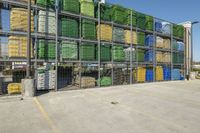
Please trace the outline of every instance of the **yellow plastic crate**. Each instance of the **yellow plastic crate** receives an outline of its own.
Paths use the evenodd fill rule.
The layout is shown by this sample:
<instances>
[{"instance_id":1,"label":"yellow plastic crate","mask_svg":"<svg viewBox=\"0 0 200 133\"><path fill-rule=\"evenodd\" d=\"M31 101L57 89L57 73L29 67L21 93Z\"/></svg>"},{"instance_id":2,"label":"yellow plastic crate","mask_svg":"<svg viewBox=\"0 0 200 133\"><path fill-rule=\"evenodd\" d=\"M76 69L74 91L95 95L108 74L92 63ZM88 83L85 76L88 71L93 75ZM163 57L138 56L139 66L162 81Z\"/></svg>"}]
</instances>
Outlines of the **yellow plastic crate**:
<instances>
[{"instance_id":1,"label":"yellow plastic crate","mask_svg":"<svg viewBox=\"0 0 200 133\"><path fill-rule=\"evenodd\" d=\"M164 41L162 37L157 36L156 39L156 47L159 48L164 48Z\"/></svg>"},{"instance_id":2,"label":"yellow plastic crate","mask_svg":"<svg viewBox=\"0 0 200 133\"><path fill-rule=\"evenodd\" d=\"M134 78L135 81L140 82L145 82L146 78L146 68L142 67L138 67L138 69L134 70L133 74Z\"/></svg>"},{"instance_id":3,"label":"yellow plastic crate","mask_svg":"<svg viewBox=\"0 0 200 133\"><path fill-rule=\"evenodd\" d=\"M163 53L161 52L156 52L156 61L159 62L163 62Z\"/></svg>"},{"instance_id":4,"label":"yellow plastic crate","mask_svg":"<svg viewBox=\"0 0 200 133\"><path fill-rule=\"evenodd\" d=\"M27 31L28 27L28 20L27 22L28 17L28 13L26 9L20 8L12 8L10 15L10 29L13 31ZM33 33L34 29L34 19L32 14L31 19L31 30Z\"/></svg>"},{"instance_id":5,"label":"yellow plastic crate","mask_svg":"<svg viewBox=\"0 0 200 133\"><path fill-rule=\"evenodd\" d=\"M20 83L10 83L7 88L8 94L20 94L22 90L22 87Z\"/></svg>"},{"instance_id":6,"label":"yellow plastic crate","mask_svg":"<svg viewBox=\"0 0 200 133\"><path fill-rule=\"evenodd\" d=\"M157 66L156 69L156 80L159 81L163 81L164 79L163 74L163 70L162 66Z\"/></svg>"},{"instance_id":7,"label":"yellow plastic crate","mask_svg":"<svg viewBox=\"0 0 200 133\"><path fill-rule=\"evenodd\" d=\"M109 25L104 24L100 24L100 27L98 24L97 29L97 37L101 39L100 40L108 41L111 42L112 40L112 27ZM101 33L99 36L99 28Z\"/></svg>"},{"instance_id":8,"label":"yellow plastic crate","mask_svg":"<svg viewBox=\"0 0 200 133\"><path fill-rule=\"evenodd\" d=\"M170 63L171 59L171 54L169 53L163 53L163 62L168 63Z\"/></svg>"},{"instance_id":9,"label":"yellow plastic crate","mask_svg":"<svg viewBox=\"0 0 200 133\"><path fill-rule=\"evenodd\" d=\"M9 57L27 57L27 53L26 55L27 49L27 39L26 37L16 36L11 36L9 37L8 46L8 53ZM33 53L32 42L31 45L31 57L33 57Z\"/></svg>"},{"instance_id":10,"label":"yellow plastic crate","mask_svg":"<svg viewBox=\"0 0 200 133\"><path fill-rule=\"evenodd\" d=\"M125 30L125 43L127 44L131 44L131 41L133 41L133 44L137 44L137 33L134 31L132 32L133 40L131 40L131 31L129 30Z\"/></svg>"},{"instance_id":11,"label":"yellow plastic crate","mask_svg":"<svg viewBox=\"0 0 200 133\"><path fill-rule=\"evenodd\" d=\"M170 45L171 43L170 39L163 39L163 44L165 49L170 49Z\"/></svg>"}]
</instances>

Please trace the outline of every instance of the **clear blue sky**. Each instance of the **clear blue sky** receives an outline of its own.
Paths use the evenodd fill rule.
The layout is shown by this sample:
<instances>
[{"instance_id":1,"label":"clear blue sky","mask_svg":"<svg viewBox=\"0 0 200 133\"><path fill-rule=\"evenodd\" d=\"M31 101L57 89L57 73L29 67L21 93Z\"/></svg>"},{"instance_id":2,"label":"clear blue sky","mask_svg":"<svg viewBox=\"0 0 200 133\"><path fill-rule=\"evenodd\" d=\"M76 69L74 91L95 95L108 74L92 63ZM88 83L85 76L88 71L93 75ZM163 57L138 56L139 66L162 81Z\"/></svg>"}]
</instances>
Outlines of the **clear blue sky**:
<instances>
[{"instance_id":1,"label":"clear blue sky","mask_svg":"<svg viewBox=\"0 0 200 133\"><path fill-rule=\"evenodd\" d=\"M125 7L132 8L136 10L137 11L141 12L154 16L158 18L164 19L175 23L179 23L184 22L190 20L195 21L193 20L197 20L200 21L200 0L106 0L107 2L117 4L123 5ZM199 24L194 27L194 58L196 61L200 61L200 24Z\"/></svg>"}]
</instances>

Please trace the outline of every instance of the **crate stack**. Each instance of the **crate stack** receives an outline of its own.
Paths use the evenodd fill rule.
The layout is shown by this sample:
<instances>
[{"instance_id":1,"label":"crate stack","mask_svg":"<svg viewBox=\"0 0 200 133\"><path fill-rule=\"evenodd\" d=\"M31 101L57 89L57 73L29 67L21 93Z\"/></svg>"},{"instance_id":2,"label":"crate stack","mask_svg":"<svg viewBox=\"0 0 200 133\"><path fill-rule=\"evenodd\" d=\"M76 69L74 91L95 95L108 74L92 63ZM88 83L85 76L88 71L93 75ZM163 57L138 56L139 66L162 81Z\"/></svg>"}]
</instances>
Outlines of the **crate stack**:
<instances>
[{"instance_id":1,"label":"crate stack","mask_svg":"<svg viewBox=\"0 0 200 133\"><path fill-rule=\"evenodd\" d=\"M11 58L23 58L27 57L27 37L17 36L10 36L8 39L8 56ZM32 44L31 42L31 57L33 57L33 53Z\"/></svg>"},{"instance_id":2,"label":"crate stack","mask_svg":"<svg viewBox=\"0 0 200 133\"><path fill-rule=\"evenodd\" d=\"M79 52L80 56L80 59L86 61L92 61L90 60L94 61L95 59L95 44L86 43L82 43L80 46L79 50L80 54Z\"/></svg>"},{"instance_id":3,"label":"crate stack","mask_svg":"<svg viewBox=\"0 0 200 133\"><path fill-rule=\"evenodd\" d=\"M85 39L95 40L96 38L96 28L95 21L86 19L83 19L81 24L82 30L81 29L82 33L82 38Z\"/></svg>"},{"instance_id":4,"label":"crate stack","mask_svg":"<svg viewBox=\"0 0 200 133\"><path fill-rule=\"evenodd\" d=\"M124 43L125 39L125 36L124 29L116 27L114 27L113 30L113 41L115 42Z\"/></svg>"},{"instance_id":5,"label":"crate stack","mask_svg":"<svg viewBox=\"0 0 200 133\"><path fill-rule=\"evenodd\" d=\"M136 61L140 62L144 62L145 52L145 50L139 49L137 50L136 51Z\"/></svg>"},{"instance_id":6,"label":"crate stack","mask_svg":"<svg viewBox=\"0 0 200 133\"><path fill-rule=\"evenodd\" d=\"M51 40L39 40L38 45L38 58L41 59L55 59L55 55L56 53L55 49L56 51L55 41Z\"/></svg>"},{"instance_id":7,"label":"crate stack","mask_svg":"<svg viewBox=\"0 0 200 133\"><path fill-rule=\"evenodd\" d=\"M54 12L44 11L40 10L38 16L38 32L40 33L51 34L55 35L56 33L56 19L55 14Z\"/></svg>"},{"instance_id":8,"label":"crate stack","mask_svg":"<svg viewBox=\"0 0 200 133\"><path fill-rule=\"evenodd\" d=\"M108 4L104 3L106 4L102 4L100 5L100 9L101 13L100 11L101 17L100 15L101 20L107 21L111 21L111 15L112 7ZM97 19L98 17L98 3L96 3L95 6L95 15Z\"/></svg>"},{"instance_id":9,"label":"crate stack","mask_svg":"<svg viewBox=\"0 0 200 133\"><path fill-rule=\"evenodd\" d=\"M161 66L156 66L156 81L163 81L164 77L163 76L163 67Z\"/></svg>"},{"instance_id":10,"label":"crate stack","mask_svg":"<svg viewBox=\"0 0 200 133\"><path fill-rule=\"evenodd\" d=\"M79 87L80 86L82 88L91 88L95 87L96 83L96 82L95 78L87 76L82 76L84 77L79 78L81 77L76 78L75 84L77 84L75 85Z\"/></svg>"},{"instance_id":11,"label":"crate stack","mask_svg":"<svg viewBox=\"0 0 200 133\"><path fill-rule=\"evenodd\" d=\"M78 27L79 29L78 22L78 21L74 19L68 18L61 18L61 25L60 23L61 28L60 26L61 31L60 35L63 36L75 38L78 38L79 36L79 31Z\"/></svg>"},{"instance_id":12,"label":"crate stack","mask_svg":"<svg viewBox=\"0 0 200 133\"><path fill-rule=\"evenodd\" d=\"M181 74L180 69L173 69L172 72L172 80L180 80L181 78Z\"/></svg>"},{"instance_id":13,"label":"crate stack","mask_svg":"<svg viewBox=\"0 0 200 133\"><path fill-rule=\"evenodd\" d=\"M99 59L102 61L111 61L111 46L109 45L104 44L106 45L102 44L101 44L100 55L101 58ZM96 60L98 60L98 47L96 47Z\"/></svg>"},{"instance_id":14,"label":"crate stack","mask_svg":"<svg viewBox=\"0 0 200 133\"><path fill-rule=\"evenodd\" d=\"M112 40L112 35L113 31L111 26L109 25L103 24L101 24L97 26L97 38L104 41L108 41L111 42ZM99 31L100 29L100 33L99 35Z\"/></svg>"},{"instance_id":15,"label":"crate stack","mask_svg":"<svg viewBox=\"0 0 200 133\"><path fill-rule=\"evenodd\" d=\"M154 73L152 68L147 68L146 71L146 81L149 82L153 82L154 78Z\"/></svg>"},{"instance_id":16,"label":"crate stack","mask_svg":"<svg viewBox=\"0 0 200 133\"><path fill-rule=\"evenodd\" d=\"M78 46L77 42L71 41L62 41L61 46L61 59L63 60L67 60L65 59L70 60L78 60Z\"/></svg>"},{"instance_id":17,"label":"crate stack","mask_svg":"<svg viewBox=\"0 0 200 133\"><path fill-rule=\"evenodd\" d=\"M127 44L131 44L131 43L135 45L137 44L137 33L134 31L132 31L132 34L130 30L125 30L125 43ZM133 38L132 39L132 37L133 37Z\"/></svg>"},{"instance_id":18,"label":"crate stack","mask_svg":"<svg viewBox=\"0 0 200 133\"><path fill-rule=\"evenodd\" d=\"M28 13L26 9L20 8L12 8L10 14L10 27L11 31L27 31L28 27ZM31 32L35 31L34 30L34 22L33 13L31 13Z\"/></svg>"},{"instance_id":19,"label":"crate stack","mask_svg":"<svg viewBox=\"0 0 200 133\"><path fill-rule=\"evenodd\" d=\"M94 17L94 4L93 0L80 0L80 2L81 14L87 16Z\"/></svg>"},{"instance_id":20,"label":"crate stack","mask_svg":"<svg viewBox=\"0 0 200 133\"><path fill-rule=\"evenodd\" d=\"M145 44L145 33L143 32L137 32L137 44L141 46L144 46Z\"/></svg>"},{"instance_id":21,"label":"crate stack","mask_svg":"<svg viewBox=\"0 0 200 133\"><path fill-rule=\"evenodd\" d=\"M123 85L124 83L125 78L122 68L114 68L113 73L113 84L116 85Z\"/></svg>"},{"instance_id":22,"label":"crate stack","mask_svg":"<svg viewBox=\"0 0 200 133\"><path fill-rule=\"evenodd\" d=\"M137 12L136 14L137 22L137 27L139 27L141 29L145 29L146 27L146 18L145 14Z\"/></svg>"},{"instance_id":23,"label":"crate stack","mask_svg":"<svg viewBox=\"0 0 200 133\"><path fill-rule=\"evenodd\" d=\"M133 76L136 82L145 82L146 78L146 68L142 67L138 67L135 71L134 69L134 73Z\"/></svg>"},{"instance_id":24,"label":"crate stack","mask_svg":"<svg viewBox=\"0 0 200 133\"><path fill-rule=\"evenodd\" d=\"M152 16L146 15L145 18L146 22L145 25L145 29L148 30L153 31L153 27L154 21Z\"/></svg>"},{"instance_id":25,"label":"crate stack","mask_svg":"<svg viewBox=\"0 0 200 133\"><path fill-rule=\"evenodd\" d=\"M125 61L131 61L131 53L132 55L132 61L135 62L136 60L136 52L134 48L131 49L131 47L124 49L125 55Z\"/></svg>"},{"instance_id":26,"label":"crate stack","mask_svg":"<svg viewBox=\"0 0 200 133\"><path fill-rule=\"evenodd\" d=\"M63 11L67 11L71 12L76 13L78 14L80 11L80 5L79 0L61 0L61 8Z\"/></svg>"},{"instance_id":27,"label":"crate stack","mask_svg":"<svg viewBox=\"0 0 200 133\"><path fill-rule=\"evenodd\" d=\"M137 24L136 11L128 9L125 11L127 11L127 15L128 15L126 20L127 20L126 24L130 26L131 24L131 20L132 22L132 26L136 26ZM132 21L131 18L131 11L132 13Z\"/></svg>"},{"instance_id":28,"label":"crate stack","mask_svg":"<svg viewBox=\"0 0 200 133\"><path fill-rule=\"evenodd\" d=\"M126 11L126 9L121 6L117 5L113 5L112 7L111 16L112 21L116 23L122 24L126 24L126 20L128 15Z\"/></svg>"},{"instance_id":29,"label":"crate stack","mask_svg":"<svg viewBox=\"0 0 200 133\"><path fill-rule=\"evenodd\" d=\"M112 53L112 57L114 61L120 62L125 60L125 54L123 46L118 45L114 45L116 46L113 46Z\"/></svg>"},{"instance_id":30,"label":"crate stack","mask_svg":"<svg viewBox=\"0 0 200 133\"><path fill-rule=\"evenodd\" d=\"M112 78L107 76L105 76L101 78L99 83L99 80L98 82L98 86L100 83L100 86L108 86L112 85Z\"/></svg>"}]
</instances>

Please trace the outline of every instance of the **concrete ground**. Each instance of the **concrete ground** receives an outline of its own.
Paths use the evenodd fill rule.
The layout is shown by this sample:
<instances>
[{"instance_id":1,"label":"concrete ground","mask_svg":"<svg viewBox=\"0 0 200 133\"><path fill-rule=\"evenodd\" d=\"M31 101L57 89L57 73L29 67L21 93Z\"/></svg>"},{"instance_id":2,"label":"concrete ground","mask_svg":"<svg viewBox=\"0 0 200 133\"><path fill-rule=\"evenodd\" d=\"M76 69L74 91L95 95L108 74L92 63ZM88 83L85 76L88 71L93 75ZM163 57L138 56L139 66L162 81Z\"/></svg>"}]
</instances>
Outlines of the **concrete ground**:
<instances>
[{"instance_id":1,"label":"concrete ground","mask_svg":"<svg viewBox=\"0 0 200 133\"><path fill-rule=\"evenodd\" d=\"M155 83L145 84L140 84L128 86L109 87L105 88L60 92L44 94L36 98L32 98L21 100L17 97L0 98L0 133L200 133L200 80L186 82L188 81Z\"/></svg>"}]
</instances>

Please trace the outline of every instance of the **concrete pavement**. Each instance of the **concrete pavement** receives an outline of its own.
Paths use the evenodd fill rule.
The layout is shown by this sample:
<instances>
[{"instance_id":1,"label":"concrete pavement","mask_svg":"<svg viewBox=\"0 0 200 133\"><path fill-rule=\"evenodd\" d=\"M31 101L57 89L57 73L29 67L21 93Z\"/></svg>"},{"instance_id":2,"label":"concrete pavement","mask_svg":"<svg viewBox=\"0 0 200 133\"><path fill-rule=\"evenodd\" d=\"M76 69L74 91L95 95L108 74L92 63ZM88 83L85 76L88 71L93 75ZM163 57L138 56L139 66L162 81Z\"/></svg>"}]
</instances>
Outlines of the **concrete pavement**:
<instances>
[{"instance_id":1,"label":"concrete pavement","mask_svg":"<svg viewBox=\"0 0 200 133\"><path fill-rule=\"evenodd\" d=\"M26 99L22 101L18 98L14 98L9 100L0 98L0 133L52 133L122 133L195 133L199 133L200 129L200 81L197 80L188 82L186 81L151 83L126 86L109 87L105 88L82 90L71 91L51 93L45 94L33 99Z\"/></svg>"}]
</instances>

